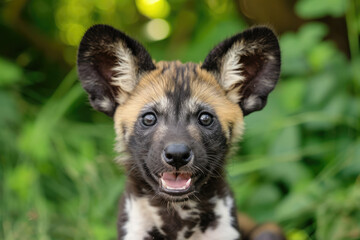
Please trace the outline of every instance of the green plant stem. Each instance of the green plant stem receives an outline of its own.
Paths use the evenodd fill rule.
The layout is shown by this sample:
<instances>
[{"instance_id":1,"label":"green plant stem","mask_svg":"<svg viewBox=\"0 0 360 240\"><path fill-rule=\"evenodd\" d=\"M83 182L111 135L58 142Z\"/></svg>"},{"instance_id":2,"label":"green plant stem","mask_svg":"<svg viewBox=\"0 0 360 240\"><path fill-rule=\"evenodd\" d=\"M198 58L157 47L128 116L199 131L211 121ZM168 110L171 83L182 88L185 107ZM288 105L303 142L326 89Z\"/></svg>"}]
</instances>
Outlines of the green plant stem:
<instances>
[{"instance_id":1,"label":"green plant stem","mask_svg":"<svg viewBox=\"0 0 360 240\"><path fill-rule=\"evenodd\" d=\"M350 0L349 3L348 9L346 13L346 22L348 33L348 38L350 50L351 57L352 59L358 55L359 55L359 43L358 39L359 35L359 29L358 22L356 16L356 5L355 0Z\"/></svg>"}]
</instances>

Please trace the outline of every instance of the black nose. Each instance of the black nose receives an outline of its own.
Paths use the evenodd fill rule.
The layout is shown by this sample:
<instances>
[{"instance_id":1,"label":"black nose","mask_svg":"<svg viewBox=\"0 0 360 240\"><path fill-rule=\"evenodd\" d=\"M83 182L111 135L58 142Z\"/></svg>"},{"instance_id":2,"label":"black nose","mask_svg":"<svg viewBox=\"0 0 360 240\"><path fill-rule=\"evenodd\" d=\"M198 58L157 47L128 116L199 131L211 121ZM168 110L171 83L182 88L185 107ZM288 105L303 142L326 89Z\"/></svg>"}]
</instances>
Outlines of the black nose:
<instances>
[{"instance_id":1,"label":"black nose","mask_svg":"<svg viewBox=\"0 0 360 240\"><path fill-rule=\"evenodd\" d=\"M179 168L184 165L185 165L190 162L191 159L193 154L191 150L187 145L183 144L170 144L164 149L163 153L163 157L166 162L167 163L177 168Z\"/></svg>"}]
</instances>

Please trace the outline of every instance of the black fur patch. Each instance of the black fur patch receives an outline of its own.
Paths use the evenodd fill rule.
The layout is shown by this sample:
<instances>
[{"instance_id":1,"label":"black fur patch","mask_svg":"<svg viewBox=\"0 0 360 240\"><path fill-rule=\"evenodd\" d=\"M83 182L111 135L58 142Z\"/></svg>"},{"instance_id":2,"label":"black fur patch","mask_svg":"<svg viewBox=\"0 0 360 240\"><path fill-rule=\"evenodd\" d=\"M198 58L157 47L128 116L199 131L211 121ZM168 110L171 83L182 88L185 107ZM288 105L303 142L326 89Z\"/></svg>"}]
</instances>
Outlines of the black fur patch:
<instances>
[{"instance_id":1,"label":"black fur patch","mask_svg":"<svg viewBox=\"0 0 360 240\"><path fill-rule=\"evenodd\" d=\"M127 213L126 214L123 210L125 209L125 197L122 197L119 203L119 209L120 211L118 215L117 227L118 233L118 239L123 239L127 233L126 233L124 228L123 227L124 223L128 221L129 219Z\"/></svg>"},{"instance_id":2,"label":"black fur patch","mask_svg":"<svg viewBox=\"0 0 360 240\"><path fill-rule=\"evenodd\" d=\"M165 236L161 234L157 228L155 227L153 227L151 231L147 234L149 234L149 237L145 237L145 239L143 240L166 240Z\"/></svg>"},{"instance_id":3,"label":"black fur patch","mask_svg":"<svg viewBox=\"0 0 360 240\"><path fill-rule=\"evenodd\" d=\"M186 231L184 235L184 238L187 239L189 238L193 235L194 231Z\"/></svg>"}]
</instances>

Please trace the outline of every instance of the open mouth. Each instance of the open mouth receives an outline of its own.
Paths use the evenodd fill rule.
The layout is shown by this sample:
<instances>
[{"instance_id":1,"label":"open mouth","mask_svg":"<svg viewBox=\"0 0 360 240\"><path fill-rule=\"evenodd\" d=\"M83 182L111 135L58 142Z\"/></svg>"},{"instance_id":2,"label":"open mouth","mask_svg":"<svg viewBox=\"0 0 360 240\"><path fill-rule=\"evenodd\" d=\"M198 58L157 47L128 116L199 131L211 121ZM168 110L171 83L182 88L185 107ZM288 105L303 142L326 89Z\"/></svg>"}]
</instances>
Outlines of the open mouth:
<instances>
[{"instance_id":1,"label":"open mouth","mask_svg":"<svg viewBox=\"0 0 360 240\"><path fill-rule=\"evenodd\" d=\"M181 194L189 192L190 188L192 184L192 176L190 173L182 172L165 172L161 174L160 179L160 185L162 189L163 190L168 193L177 194Z\"/></svg>"}]
</instances>

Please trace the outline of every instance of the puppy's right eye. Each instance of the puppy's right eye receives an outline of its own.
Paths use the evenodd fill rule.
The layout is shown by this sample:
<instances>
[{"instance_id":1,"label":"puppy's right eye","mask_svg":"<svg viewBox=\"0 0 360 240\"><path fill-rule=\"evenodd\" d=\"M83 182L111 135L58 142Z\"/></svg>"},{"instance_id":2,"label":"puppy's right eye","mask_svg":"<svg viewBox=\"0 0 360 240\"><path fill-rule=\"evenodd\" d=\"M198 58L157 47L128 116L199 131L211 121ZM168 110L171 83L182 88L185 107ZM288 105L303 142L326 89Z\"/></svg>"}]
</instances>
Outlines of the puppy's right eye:
<instances>
[{"instance_id":1,"label":"puppy's right eye","mask_svg":"<svg viewBox=\"0 0 360 240\"><path fill-rule=\"evenodd\" d=\"M147 113L143 115L142 120L142 124L146 126L151 126L155 125L156 121L157 123L157 119L155 115L156 114L151 113Z\"/></svg>"}]
</instances>

